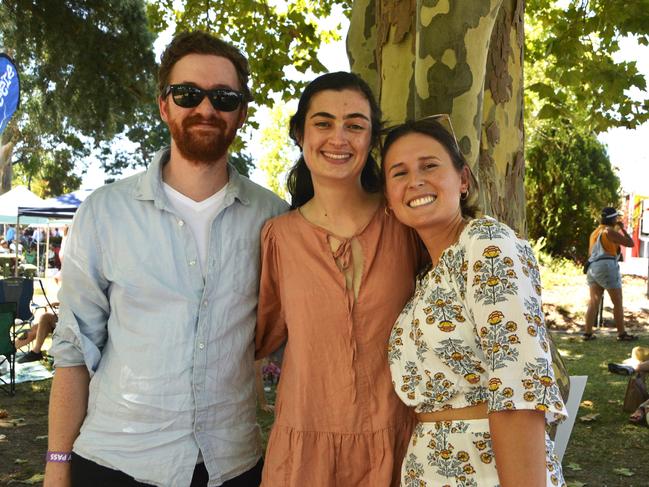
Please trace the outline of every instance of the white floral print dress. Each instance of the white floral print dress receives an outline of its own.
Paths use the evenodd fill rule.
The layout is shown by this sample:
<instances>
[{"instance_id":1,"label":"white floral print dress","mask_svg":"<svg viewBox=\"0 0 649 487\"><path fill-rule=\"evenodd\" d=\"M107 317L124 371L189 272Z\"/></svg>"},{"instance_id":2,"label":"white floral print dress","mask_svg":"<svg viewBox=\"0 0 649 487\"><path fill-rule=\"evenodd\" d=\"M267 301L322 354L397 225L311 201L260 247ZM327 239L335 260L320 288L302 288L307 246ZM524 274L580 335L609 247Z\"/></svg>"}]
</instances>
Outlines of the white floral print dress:
<instances>
[{"instance_id":1,"label":"white floral print dress","mask_svg":"<svg viewBox=\"0 0 649 487\"><path fill-rule=\"evenodd\" d=\"M437 265L418 278L415 294L404 308L392 330L388 348L388 357L395 389L402 401L419 412L431 412L451 408L461 408L487 402L488 412L519 409L544 410L547 423L564 420L567 415L553 372L548 338L541 306L541 282L537 264L529 244L516 236L510 228L489 217L471 220L462 232L458 241L443 252ZM401 485L405 487L443 486L498 486L498 480L487 419L421 423L415 427L402 468ZM553 451L552 441L546 436L547 486L565 486L560 465Z\"/></svg>"}]
</instances>

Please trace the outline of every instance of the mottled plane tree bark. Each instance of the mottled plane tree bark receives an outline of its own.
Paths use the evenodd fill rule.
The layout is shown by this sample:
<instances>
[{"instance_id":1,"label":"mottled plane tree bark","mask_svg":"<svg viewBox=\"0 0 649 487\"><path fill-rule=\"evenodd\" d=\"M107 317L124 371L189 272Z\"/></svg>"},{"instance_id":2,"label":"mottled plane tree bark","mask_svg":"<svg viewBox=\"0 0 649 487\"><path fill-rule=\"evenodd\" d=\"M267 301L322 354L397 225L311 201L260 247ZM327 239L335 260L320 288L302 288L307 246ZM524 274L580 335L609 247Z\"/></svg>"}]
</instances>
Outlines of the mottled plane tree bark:
<instances>
[{"instance_id":1,"label":"mottled plane tree bark","mask_svg":"<svg viewBox=\"0 0 649 487\"><path fill-rule=\"evenodd\" d=\"M525 234L525 203L523 183L523 80L522 59L524 2L520 0L486 0L477 2L470 0L358 0L353 3L347 46L352 70L365 78L374 89L389 124L440 113L450 114L460 147L481 183L481 203L485 212L505 222L521 233Z\"/></svg>"},{"instance_id":2,"label":"mottled plane tree bark","mask_svg":"<svg viewBox=\"0 0 649 487\"><path fill-rule=\"evenodd\" d=\"M481 183L481 204L485 212L505 222L520 233L525 234L525 201L523 180L524 160L523 99L523 42L524 0L356 0L353 5L347 45L351 69L369 82L378 98L388 125L441 113L450 113L459 146ZM569 390L568 373L555 345L551 343L557 380L566 398Z\"/></svg>"}]
</instances>

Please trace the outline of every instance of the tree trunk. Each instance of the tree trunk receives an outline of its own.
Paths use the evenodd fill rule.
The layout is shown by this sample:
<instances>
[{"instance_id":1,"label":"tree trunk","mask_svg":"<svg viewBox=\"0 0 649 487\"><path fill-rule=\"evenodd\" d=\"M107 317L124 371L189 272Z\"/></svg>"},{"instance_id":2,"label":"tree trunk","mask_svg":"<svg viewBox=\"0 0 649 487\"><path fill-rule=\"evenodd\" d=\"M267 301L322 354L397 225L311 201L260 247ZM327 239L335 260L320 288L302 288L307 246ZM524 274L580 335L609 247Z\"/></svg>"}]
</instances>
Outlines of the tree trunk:
<instances>
[{"instance_id":1,"label":"tree trunk","mask_svg":"<svg viewBox=\"0 0 649 487\"><path fill-rule=\"evenodd\" d=\"M11 160L13 151L14 143L12 140L5 141L0 138L0 196L11 189L12 177L12 165Z\"/></svg>"},{"instance_id":2,"label":"tree trunk","mask_svg":"<svg viewBox=\"0 0 649 487\"><path fill-rule=\"evenodd\" d=\"M441 113L450 114L460 147L481 184L481 203L485 212L512 226L515 230L524 233L525 225L523 182L523 115L522 41L524 0L440 0L432 7L427 0L356 0L353 5L347 45L351 68L366 80L375 91L388 125Z\"/></svg>"}]
</instances>

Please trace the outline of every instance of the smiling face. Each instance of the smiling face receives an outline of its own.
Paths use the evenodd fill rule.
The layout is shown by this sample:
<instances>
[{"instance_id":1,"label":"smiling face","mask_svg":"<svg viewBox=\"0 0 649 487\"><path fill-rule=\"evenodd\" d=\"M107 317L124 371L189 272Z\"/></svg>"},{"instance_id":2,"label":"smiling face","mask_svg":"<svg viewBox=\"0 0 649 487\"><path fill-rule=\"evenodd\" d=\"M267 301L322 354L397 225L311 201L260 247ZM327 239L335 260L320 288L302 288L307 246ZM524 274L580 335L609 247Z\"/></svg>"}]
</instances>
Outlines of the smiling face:
<instances>
[{"instance_id":1,"label":"smiling face","mask_svg":"<svg viewBox=\"0 0 649 487\"><path fill-rule=\"evenodd\" d=\"M370 104L361 91L346 89L341 91L325 90L313 95L304 123L303 134L300 141L305 162L310 171L314 184L336 181L356 181L360 186L360 176L369 154L371 137Z\"/></svg>"},{"instance_id":2,"label":"smiling face","mask_svg":"<svg viewBox=\"0 0 649 487\"><path fill-rule=\"evenodd\" d=\"M242 125L246 115L245 103L232 112L219 111L214 108L206 96L197 107L184 108L175 104L170 94L166 97L158 99L161 118L168 124L172 137L172 150L177 150L185 159L202 164L214 164L224 159L238 129ZM189 84L204 89L225 88L240 90L239 82L235 68L231 61L221 56L198 54L190 54L183 57L173 66L169 78L169 84Z\"/></svg>"},{"instance_id":3,"label":"smiling face","mask_svg":"<svg viewBox=\"0 0 649 487\"><path fill-rule=\"evenodd\" d=\"M458 171L453 164L450 156L442 144L430 136L419 133L409 133L396 140L389 148L383 160L386 182L386 198L397 219L420 232L433 229L441 229L462 218L460 203L460 195L468 189L468 168Z\"/></svg>"}]
</instances>

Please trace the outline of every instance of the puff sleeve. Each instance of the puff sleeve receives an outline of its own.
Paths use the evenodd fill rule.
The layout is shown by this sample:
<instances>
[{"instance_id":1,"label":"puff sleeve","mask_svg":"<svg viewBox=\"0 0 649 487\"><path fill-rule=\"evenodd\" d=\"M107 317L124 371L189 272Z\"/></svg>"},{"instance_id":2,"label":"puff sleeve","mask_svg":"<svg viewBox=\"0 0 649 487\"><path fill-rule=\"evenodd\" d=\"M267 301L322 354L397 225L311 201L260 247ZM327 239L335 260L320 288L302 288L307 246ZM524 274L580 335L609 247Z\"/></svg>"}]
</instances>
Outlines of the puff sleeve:
<instances>
[{"instance_id":1,"label":"puff sleeve","mask_svg":"<svg viewBox=\"0 0 649 487\"><path fill-rule=\"evenodd\" d=\"M477 341L484 354L488 377L488 407L490 412L517 409L534 409L544 411L548 423L564 420L567 414L553 371L549 340L541 305L541 287L539 269L528 242L518 238L510 228L492 219L483 219L469 230L469 240L467 244L467 276L466 299L475 324Z\"/></svg>"},{"instance_id":2,"label":"puff sleeve","mask_svg":"<svg viewBox=\"0 0 649 487\"><path fill-rule=\"evenodd\" d=\"M286 342L288 335L287 328L282 307L279 267L278 262L279 258L277 246L273 230L273 223L271 219L264 225L261 235L261 271L255 343L255 358L259 359L268 356Z\"/></svg>"}]
</instances>

